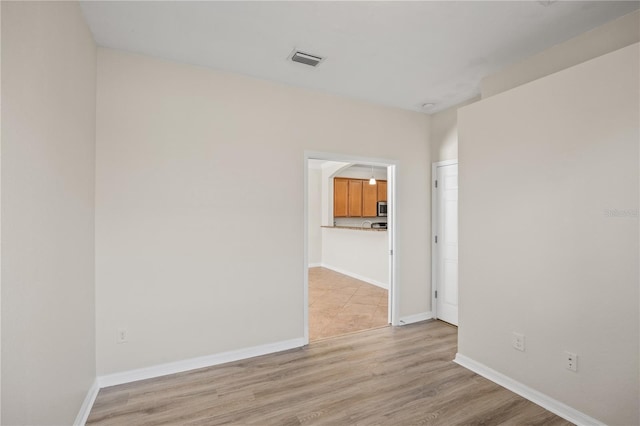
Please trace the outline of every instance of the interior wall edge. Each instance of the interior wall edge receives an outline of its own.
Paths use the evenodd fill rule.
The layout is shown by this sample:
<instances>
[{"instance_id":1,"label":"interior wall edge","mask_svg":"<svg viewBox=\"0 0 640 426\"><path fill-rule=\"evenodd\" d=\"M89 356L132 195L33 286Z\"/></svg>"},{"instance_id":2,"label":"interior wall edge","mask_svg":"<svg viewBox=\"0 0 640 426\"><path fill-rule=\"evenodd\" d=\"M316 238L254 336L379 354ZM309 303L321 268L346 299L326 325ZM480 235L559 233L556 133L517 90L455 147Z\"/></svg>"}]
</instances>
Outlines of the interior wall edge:
<instances>
[{"instance_id":1,"label":"interior wall edge","mask_svg":"<svg viewBox=\"0 0 640 426\"><path fill-rule=\"evenodd\" d=\"M388 290L389 288L388 284L365 276L345 270L341 268L330 265L331 264L321 263L319 266L339 273L359 280L378 287ZM310 264L309 267L313 267Z\"/></svg>"},{"instance_id":2,"label":"interior wall edge","mask_svg":"<svg viewBox=\"0 0 640 426\"><path fill-rule=\"evenodd\" d=\"M90 389L89 389L76 418L73 424L75 426L84 426L89 416L100 389L98 383L98 379L96 378Z\"/></svg>"},{"instance_id":3,"label":"interior wall edge","mask_svg":"<svg viewBox=\"0 0 640 426\"><path fill-rule=\"evenodd\" d=\"M633 44L640 42L640 10L636 10L579 35L566 41L504 68L483 78L480 83L481 98L487 98L571 67Z\"/></svg>"}]
</instances>

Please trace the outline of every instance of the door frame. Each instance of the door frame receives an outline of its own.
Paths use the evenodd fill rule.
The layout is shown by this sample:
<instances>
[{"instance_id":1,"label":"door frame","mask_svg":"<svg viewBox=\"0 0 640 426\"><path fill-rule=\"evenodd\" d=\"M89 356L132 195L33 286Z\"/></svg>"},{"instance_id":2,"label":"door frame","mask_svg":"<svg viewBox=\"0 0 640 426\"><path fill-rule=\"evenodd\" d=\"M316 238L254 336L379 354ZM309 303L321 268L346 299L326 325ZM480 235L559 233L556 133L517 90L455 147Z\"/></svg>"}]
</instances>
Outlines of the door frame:
<instances>
[{"instance_id":1,"label":"door frame","mask_svg":"<svg viewBox=\"0 0 640 426\"><path fill-rule=\"evenodd\" d=\"M432 163L431 192L431 216L432 220L431 233L431 265L432 277L431 302L433 318L438 319L436 292L439 286L438 278L439 252L438 246L435 242L435 238L439 225L439 217L438 212L439 206L436 188L437 172L438 168L441 167L453 165L459 165L458 159L451 159Z\"/></svg>"},{"instance_id":2,"label":"door frame","mask_svg":"<svg viewBox=\"0 0 640 426\"><path fill-rule=\"evenodd\" d=\"M399 259L399 255L397 251L397 223L396 219L399 209L396 196L398 184L398 161L389 159L372 157L355 156L335 153L311 151L304 151L303 165L304 171L304 179L303 202L304 206L303 253L303 326L304 346L309 344L309 304L308 270L309 266L308 251L308 206L309 202L308 181L309 159L355 163L370 166L379 166L387 168L387 196L388 210L387 223L389 263L389 304L388 320L393 327L399 325L398 275L397 266Z\"/></svg>"}]
</instances>

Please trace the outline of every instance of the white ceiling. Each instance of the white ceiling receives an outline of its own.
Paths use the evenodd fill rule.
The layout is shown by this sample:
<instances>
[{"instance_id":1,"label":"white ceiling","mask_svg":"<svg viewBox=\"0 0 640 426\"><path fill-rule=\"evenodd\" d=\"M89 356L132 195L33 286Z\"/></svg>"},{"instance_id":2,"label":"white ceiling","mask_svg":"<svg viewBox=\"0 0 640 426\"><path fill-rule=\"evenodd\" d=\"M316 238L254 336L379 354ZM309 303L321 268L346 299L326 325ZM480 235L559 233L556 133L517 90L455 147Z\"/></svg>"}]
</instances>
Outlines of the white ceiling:
<instances>
[{"instance_id":1,"label":"white ceiling","mask_svg":"<svg viewBox=\"0 0 640 426\"><path fill-rule=\"evenodd\" d=\"M437 104L426 112L435 112L478 95L480 79L502 68L638 8L639 1L510 1L334 2L202 1L198 2L108 1L82 2L82 9L96 41L99 45L232 72L420 112L422 103L431 102ZM326 57L317 69L286 60L293 48Z\"/></svg>"}]
</instances>

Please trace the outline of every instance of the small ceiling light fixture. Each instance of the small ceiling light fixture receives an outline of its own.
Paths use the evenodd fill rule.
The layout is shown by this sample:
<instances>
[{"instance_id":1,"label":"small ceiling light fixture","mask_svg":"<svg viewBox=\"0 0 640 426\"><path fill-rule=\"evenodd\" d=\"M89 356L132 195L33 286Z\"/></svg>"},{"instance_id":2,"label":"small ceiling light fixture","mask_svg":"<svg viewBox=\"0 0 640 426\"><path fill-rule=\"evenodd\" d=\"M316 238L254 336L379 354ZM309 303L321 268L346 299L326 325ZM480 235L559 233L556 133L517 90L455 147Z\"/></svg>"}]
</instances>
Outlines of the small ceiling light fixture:
<instances>
[{"instance_id":1,"label":"small ceiling light fixture","mask_svg":"<svg viewBox=\"0 0 640 426\"><path fill-rule=\"evenodd\" d=\"M433 108L435 105L435 103L427 102L428 103L424 103L421 105L422 109L426 109L425 110Z\"/></svg>"},{"instance_id":2,"label":"small ceiling light fixture","mask_svg":"<svg viewBox=\"0 0 640 426\"><path fill-rule=\"evenodd\" d=\"M296 49L294 49L287 59L289 59L294 62L296 62L313 67L317 67L324 59L323 57L302 52Z\"/></svg>"},{"instance_id":3,"label":"small ceiling light fixture","mask_svg":"<svg viewBox=\"0 0 640 426\"><path fill-rule=\"evenodd\" d=\"M371 177L369 181L369 185L376 185L376 179L374 178L373 171L373 166L371 166Z\"/></svg>"}]
</instances>

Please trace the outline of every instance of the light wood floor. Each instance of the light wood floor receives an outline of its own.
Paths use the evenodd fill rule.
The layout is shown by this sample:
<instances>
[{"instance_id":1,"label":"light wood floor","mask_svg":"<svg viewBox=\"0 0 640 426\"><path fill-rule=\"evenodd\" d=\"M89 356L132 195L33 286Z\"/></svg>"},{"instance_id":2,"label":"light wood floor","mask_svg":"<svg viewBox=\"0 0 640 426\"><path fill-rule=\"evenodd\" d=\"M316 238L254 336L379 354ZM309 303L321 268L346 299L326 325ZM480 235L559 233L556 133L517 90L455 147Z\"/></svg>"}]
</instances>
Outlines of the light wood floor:
<instances>
[{"instance_id":1,"label":"light wood floor","mask_svg":"<svg viewBox=\"0 0 640 426\"><path fill-rule=\"evenodd\" d=\"M332 425L571 425L561 418L452 362L456 350L457 328L438 321L430 321L401 327L387 327L314 342L307 347L203 369L108 388L100 390L87 425L298 425L303 424Z\"/></svg>"},{"instance_id":2,"label":"light wood floor","mask_svg":"<svg viewBox=\"0 0 640 426\"><path fill-rule=\"evenodd\" d=\"M325 268L315 267L309 269L309 335L311 341L384 326L388 325L388 291L384 289Z\"/></svg>"}]
</instances>

